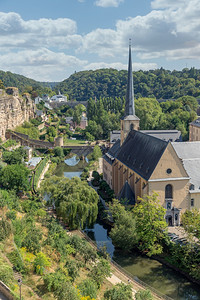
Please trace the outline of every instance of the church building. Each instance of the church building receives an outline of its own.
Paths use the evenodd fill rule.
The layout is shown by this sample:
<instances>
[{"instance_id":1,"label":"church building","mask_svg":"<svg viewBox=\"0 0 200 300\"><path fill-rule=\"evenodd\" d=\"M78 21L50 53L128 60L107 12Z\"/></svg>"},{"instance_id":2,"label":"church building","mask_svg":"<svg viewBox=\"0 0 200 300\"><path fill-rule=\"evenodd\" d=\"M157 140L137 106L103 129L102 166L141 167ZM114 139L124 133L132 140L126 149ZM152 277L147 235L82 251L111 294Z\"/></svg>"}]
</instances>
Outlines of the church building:
<instances>
[{"instance_id":1,"label":"church building","mask_svg":"<svg viewBox=\"0 0 200 300\"><path fill-rule=\"evenodd\" d=\"M167 141L162 138L158 138L157 131L139 131L139 119L135 114L132 68L131 51L131 47L129 44L129 55L128 78L125 112L125 116L121 121L121 130L120 137L103 157L103 178L114 191L117 198L122 199L126 198L133 205L138 201L138 197L142 197L146 194L151 195L156 191L161 204L166 210L166 222L170 225L180 225L180 214L186 210L195 207L200 210L200 142L173 142L173 135L171 139L168 131L163 130L165 136L169 136Z\"/></svg>"}]
</instances>

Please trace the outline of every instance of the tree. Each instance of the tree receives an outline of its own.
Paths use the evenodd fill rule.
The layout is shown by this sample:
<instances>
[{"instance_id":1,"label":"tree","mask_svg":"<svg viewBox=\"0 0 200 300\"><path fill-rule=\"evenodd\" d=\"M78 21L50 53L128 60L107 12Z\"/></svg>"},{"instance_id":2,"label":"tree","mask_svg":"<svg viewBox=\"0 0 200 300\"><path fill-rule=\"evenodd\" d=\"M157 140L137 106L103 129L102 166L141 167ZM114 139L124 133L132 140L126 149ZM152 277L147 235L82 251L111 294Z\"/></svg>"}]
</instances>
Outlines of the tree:
<instances>
[{"instance_id":1,"label":"tree","mask_svg":"<svg viewBox=\"0 0 200 300\"><path fill-rule=\"evenodd\" d=\"M5 89L4 85L3 84L2 80L0 80L0 89Z\"/></svg>"},{"instance_id":2,"label":"tree","mask_svg":"<svg viewBox=\"0 0 200 300\"><path fill-rule=\"evenodd\" d=\"M51 263L50 265L50 260L44 253L40 252L39 252L36 257L34 261L34 268L36 273L40 275L43 275L46 268L50 267Z\"/></svg>"},{"instance_id":3,"label":"tree","mask_svg":"<svg viewBox=\"0 0 200 300\"><path fill-rule=\"evenodd\" d=\"M194 208L190 211L191 210L186 210L183 215L182 213L181 219L181 222L184 228L188 233L192 233L193 234L199 238L200 238L200 212L195 208Z\"/></svg>"},{"instance_id":4,"label":"tree","mask_svg":"<svg viewBox=\"0 0 200 300\"><path fill-rule=\"evenodd\" d=\"M96 161L101 157L102 157L102 153L100 147L97 145L95 145L92 153L92 159Z\"/></svg>"},{"instance_id":5,"label":"tree","mask_svg":"<svg viewBox=\"0 0 200 300\"><path fill-rule=\"evenodd\" d=\"M4 219L3 217L0 221L0 241L1 241L9 237L12 232L12 228L10 223L9 221Z\"/></svg>"},{"instance_id":6,"label":"tree","mask_svg":"<svg viewBox=\"0 0 200 300\"><path fill-rule=\"evenodd\" d=\"M152 300L154 299L152 295L150 290L139 290L135 295L135 299L138 300Z\"/></svg>"},{"instance_id":7,"label":"tree","mask_svg":"<svg viewBox=\"0 0 200 300\"><path fill-rule=\"evenodd\" d=\"M154 129L158 126L160 118L162 114L162 110L157 100L156 99L148 98L140 98L135 101L136 116L137 115L140 119L140 125L141 129L145 130Z\"/></svg>"},{"instance_id":8,"label":"tree","mask_svg":"<svg viewBox=\"0 0 200 300\"><path fill-rule=\"evenodd\" d=\"M97 294L97 285L95 281L91 279L88 278L83 281L78 285L78 289L80 290L82 296L89 296L91 298L95 298L96 300Z\"/></svg>"},{"instance_id":9,"label":"tree","mask_svg":"<svg viewBox=\"0 0 200 300\"><path fill-rule=\"evenodd\" d=\"M99 199L97 193L92 188L88 186L87 182L83 181L76 177L71 179L65 178L61 178L54 176L52 178L46 179L42 186L42 193L46 193L49 194L51 203L55 203L56 210L59 217L62 217L63 221L67 223L72 229L82 227L87 224L91 224L95 221L97 216L98 210L97 204Z\"/></svg>"},{"instance_id":10,"label":"tree","mask_svg":"<svg viewBox=\"0 0 200 300\"><path fill-rule=\"evenodd\" d=\"M54 155L57 157L63 157L64 155L63 148L61 147L55 147L54 150Z\"/></svg>"},{"instance_id":11,"label":"tree","mask_svg":"<svg viewBox=\"0 0 200 300\"><path fill-rule=\"evenodd\" d=\"M76 278L78 275L79 267L80 269L79 263L74 260L70 259L69 258L66 262L65 266L66 270L67 268L68 274L72 282L74 282Z\"/></svg>"},{"instance_id":12,"label":"tree","mask_svg":"<svg viewBox=\"0 0 200 300\"><path fill-rule=\"evenodd\" d=\"M55 128L56 127L50 126L47 128L47 133L49 137L56 137L57 131Z\"/></svg>"},{"instance_id":13,"label":"tree","mask_svg":"<svg viewBox=\"0 0 200 300\"><path fill-rule=\"evenodd\" d=\"M128 300L132 299L132 289L130 285L127 285L123 283L118 283L120 284L116 284L112 289L108 290L104 293L104 299L111 300Z\"/></svg>"},{"instance_id":14,"label":"tree","mask_svg":"<svg viewBox=\"0 0 200 300\"><path fill-rule=\"evenodd\" d=\"M136 227L136 225L134 217L132 212L126 210L124 206L120 204L119 200L113 199L113 202L109 206L114 222L114 226L111 230L110 235L115 246L125 250L131 250L137 242Z\"/></svg>"},{"instance_id":15,"label":"tree","mask_svg":"<svg viewBox=\"0 0 200 300\"><path fill-rule=\"evenodd\" d=\"M27 190L29 185L28 179L29 171L25 166L21 165L8 165L2 169L0 173L0 180L1 184L4 188L12 190L16 190L17 192L21 190Z\"/></svg>"},{"instance_id":16,"label":"tree","mask_svg":"<svg viewBox=\"0 0 200 300\"><path fill-rule=\"evenodd\" d=\"M55 292L62 289L62 288L66 283L66 282L70 280L70 279L67 273L64 269L59 268L53 273L46 274L44 277L44 283L47 290L51 292Z\"/></svg>"},{"instance_id":17,"label":"tree","mask_svg":"<svg viewBox=\"0 0 200 300\"><path fill-rule=\"evenodd\" d=\"M163 248L162 243L164 236L164 232L167 226L165 219L164 220L165 214L165 209L159 204L159 200L157 198L158 195L155 193L151 196L145 195L143 199L138 197L138 203L134 207L133 212L134 218L135 216L136 228L137 236L139 240L139 244L138 248L149 256L162 253Z\"/></svg>"},{"instance_id":18,"label":"tree","mask_svg":"<svg viewBox=\"0 0 200 300\"><path fill-rule=\"evenodd\" d=\"M103 281L106 277L109 277L111 273L109 272L111 271L109 262L102 258L101 257L98 262L93 268L89 274L89 275L96 283L99 289Z\"/></svg>"},{"instance_id":19,"label":"tree","mask_svg":"<svg viewBox=\"0 0 200 300\"><path fill-rule=\"evenodd\" d=\"M0 280L4 282L7 285L11 284L11 282L12 284L14 279L13 274L13 270L11 266L7 263L6 264L5 259L1 258L0 259Z\"/></svg>"},{"instance_id":20,"label":"tree","mask_svg":"<svg viewBox=\"0 0 200 300\"><path fill-rule=\"evenodd\" d=\"M34 224L27 232L23 240L22 245L22 246L27 248L28 251L34 253L34 254L39 252L41 248L41 246L40 242L42 238L42 234L40 230L41 229L36 228L36 227Z\"/></svg>"}]
</instances>

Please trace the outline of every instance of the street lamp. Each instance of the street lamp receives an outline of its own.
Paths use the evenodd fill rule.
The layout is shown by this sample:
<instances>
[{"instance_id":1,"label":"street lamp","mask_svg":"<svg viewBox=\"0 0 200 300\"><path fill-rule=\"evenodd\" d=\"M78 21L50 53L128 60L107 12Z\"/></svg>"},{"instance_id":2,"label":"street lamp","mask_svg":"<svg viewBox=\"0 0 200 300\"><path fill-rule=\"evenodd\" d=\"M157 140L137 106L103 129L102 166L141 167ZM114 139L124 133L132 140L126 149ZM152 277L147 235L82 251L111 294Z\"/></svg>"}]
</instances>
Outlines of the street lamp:
<instances>
[{"instance_id":1,"label":"street lamp","mask_svg":"<svg viewBox=\"0 0 200 300\"><path fill-rule=\"evenodd\" d=\"M18 283L20 290L20 300L21 300L21 291L22 279L20 278L18 279Z\"/></svg>"}]
</instances>

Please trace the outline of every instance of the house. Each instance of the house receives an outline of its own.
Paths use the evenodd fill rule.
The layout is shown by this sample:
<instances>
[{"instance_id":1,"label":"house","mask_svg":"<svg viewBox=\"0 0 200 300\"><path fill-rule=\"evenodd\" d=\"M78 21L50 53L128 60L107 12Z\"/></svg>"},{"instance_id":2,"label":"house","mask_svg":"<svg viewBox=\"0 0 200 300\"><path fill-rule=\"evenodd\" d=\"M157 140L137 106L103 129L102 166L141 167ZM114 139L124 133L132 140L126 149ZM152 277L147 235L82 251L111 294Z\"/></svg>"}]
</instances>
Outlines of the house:
<instances>
[{"instance_id":1,"label":"house","mask_svg":"<svg viewBox=\"0 0 200 300\"><path fill-rule=\"evenodd\" d=\"M37 96L34 100L35 105L39 104L42 100L43 102L43 99L42 98L38 96L38 98Z\"/></svg>"},{"instance_id":2,"label":"house","mask_svg":"<svg viewBox=\"0 0 200 300\"><path fill-rule=\"evenodd\" d=\"M132 71L131 48L129 45L129 57L128 80L125 110L125 114L121 121L121 131L112 133L111 138L112 143L116 138L116 141L103 158L103 178L114 191L115 195L119 199L127 198L132 205L138 201L138 197L142 197L145 195L151 195L156 191L161 204L166 210L166 222L170 225L180 225L180 215L187 209L195 207L200 210L200 142L181 142L181 136L179 131L172 131L168 130L156 131L152 130L148 131L140 131L139 126L140 120L135 114Z\"/></svg>"},{"instance_id":3,"label":"house","mask_svg":"<svg viewBox=\"0 0 200 300\"><path fill-rule=\"evenodd\" d=\"M200 117L198 118L189 124L189 141L200 141Z\"/></svg>"},{"instance_id":4,"label":"house","mask_svg":"<svg viewBox=\"0 0 200 300\"><path fill-rule=\"evenodd\" d=\"M44 123L45 122L48 121L48 116L42 111L44 110L36 110L36 117L40 117Z\"/></svg>"},{"instance_id":5,"label":"house","mask_svg":"<svg viewBox=\"0 0 200 300\"><path fill-rule=\"evenodd\" d=\"M33 157L28 161L27 165L29 169L34 170L39 163L42 159L41 157Z\"/></svg>"},{"instance_id":6,"label":"house","mask_svg":"<svg viewBox=\"0 0 200 300\"><path fill-rule=\"evenodd\" d=\"M67 102L67 97L63 95L59 92L59 94L57 95L52 96L50 100L52 102Z\"/></svg>"}]
</instances>

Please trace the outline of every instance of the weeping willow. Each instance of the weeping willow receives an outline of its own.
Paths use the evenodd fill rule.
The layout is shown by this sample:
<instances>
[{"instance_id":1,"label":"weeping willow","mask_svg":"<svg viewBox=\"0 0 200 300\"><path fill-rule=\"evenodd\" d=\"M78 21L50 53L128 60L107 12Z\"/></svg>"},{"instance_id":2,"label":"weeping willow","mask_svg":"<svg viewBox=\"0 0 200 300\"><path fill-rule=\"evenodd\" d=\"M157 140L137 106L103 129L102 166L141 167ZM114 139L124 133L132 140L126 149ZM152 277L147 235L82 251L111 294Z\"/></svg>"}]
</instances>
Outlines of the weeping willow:
<instances>
[{"instance_id":1,"label":"weeping willow","mask_svg":"<svg viewBox=\"0 0 200 300\"><path fill-rule=\"evenodd\" d=\"M41 191L43 194L46 193L50 196L50 202L55 204L57 215L72 229L79 228L83 228L86 224L90 225L95 222L98 212L98 195L86 182L82 181L78 178L72 178L71 180L67 178L61 178L54 176L53 177L46 179L43 183L41 187Z\"/></svg>"}]
</instances>

